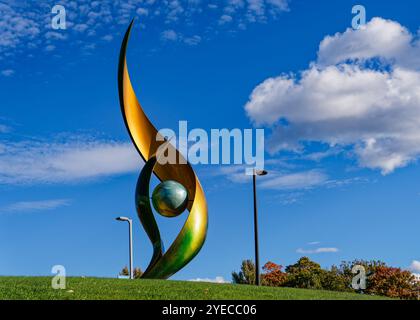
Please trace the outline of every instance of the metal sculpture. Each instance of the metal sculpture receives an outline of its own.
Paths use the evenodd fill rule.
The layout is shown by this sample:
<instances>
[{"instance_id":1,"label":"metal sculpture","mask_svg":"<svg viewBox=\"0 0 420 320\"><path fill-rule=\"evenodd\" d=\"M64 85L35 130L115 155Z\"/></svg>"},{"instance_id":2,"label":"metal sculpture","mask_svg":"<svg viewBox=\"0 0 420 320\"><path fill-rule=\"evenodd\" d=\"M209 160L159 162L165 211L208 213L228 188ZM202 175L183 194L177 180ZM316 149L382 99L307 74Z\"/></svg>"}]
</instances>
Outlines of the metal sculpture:
<instances>
[{"instance_id":1,"label":"metal sculpture","mask_svg":"<svg viewBox=\"0 0 420 320\"><path fill-rule=\"evenodd\" d=\"M143 226L153 246L153 254L150 262L142 277L152 279L167 279L185 266L197 255L204 243L206 237L208 221L207 212L207 205L204 192L197 176L189 163L183 158L182 154L160 135L146 115L137 99L129 77L126 58L127 47L134 20L128 28L123 40L120 52L118 78L120 104L124 120L132 141L140 155L146 162L138 179L135 195L135 202L138 215ZM150 202L149 184L153 172L162 183L154 190L152 198L153 205L158 213L166 217L174 217L179 215L186 209L189 214L180 232L168 250L165 252L159 229L154 216ZM164 151L174 152L179 160L173 164L162 164L158 160Z\"/></svg>"}]
</instances>

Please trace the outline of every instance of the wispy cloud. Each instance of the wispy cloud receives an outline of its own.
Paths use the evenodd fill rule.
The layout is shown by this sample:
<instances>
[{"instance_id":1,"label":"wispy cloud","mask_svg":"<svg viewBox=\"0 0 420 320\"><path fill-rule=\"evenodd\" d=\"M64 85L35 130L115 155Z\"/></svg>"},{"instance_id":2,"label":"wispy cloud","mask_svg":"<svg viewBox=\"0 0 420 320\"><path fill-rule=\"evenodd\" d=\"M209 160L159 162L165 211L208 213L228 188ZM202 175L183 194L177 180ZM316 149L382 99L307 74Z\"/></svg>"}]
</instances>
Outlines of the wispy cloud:
<instances>
[{"instance_id":1,"label":"wispy cloud","mask_svg":"<svg viewBox=\"0 0 420 320\"><path fill-rule=\"evenodd\" d=\"M202 41L202 37L201 37L197 35L193 35L195 36L187 37L183 37L183 42L188 45L193 46L197 45Z\"/></svg>"},{"instance_id":2,"label":"wispy cloud","mask_svg":"<svg viewBox=\"0 0 420 320\"><path fill-rule=\"evenodd\" d=\"M0 184L28 184L51 183L70 183L129 173L139 171L142 161L131 143L101 140L81 137L74 137L54 141L36 140L29 140L17 142L0 142Z\"/></svg>"},{"instance_id":3,"label":"wispy cloud","mask_svg":"<svg viewBox=\"0 0 420 320\"><path fill-rule=\"evenodd\" d=\"M21 213L41 211L47 211L70 205L71 201L68 199L53 199L51 200L29 201L23 201L10 204L6 206L0 208L0 213Z\"/></svg>"},{"instance_id":4,"label":"wispy cloud","mask_svg":"<svg viewBox=\"0 0 420 320\"><path fill-rule=\"evenodd\" d=\"M36 20L36 18L31 17L31 13L27 12L25 7L17 3L14 2L10 3L0 3L0 15L2 18L0 24L0 55L10 56L10 49L14 49L18 48L25 43L31 43L40 33L40 22Z\"/></svg>"},{"instance_id":5,"label":"wispy cloud","mask_svg":"<svg viewBox=\"0 0 420 320\"><path fill-rule=\"evenodd\" d=\"M66 9L66 30L54 30L51 25L52 15L51 10L54 4L42 1L21 2L15 1L0 3L0 15L2 19L0 23L0 58L13 57L16 52L22 52L28 49L43 48L45 52L53 52L63 40L72 45L77 45L81 48L96 39L110 41L117 36L121 36L121 26L127 26L131 19L137 17L139 22L135 25L152 30L156 30L160 33L166 30L173 30L177 36L177 40L188 45L197 45L205 35L207 38L218 33L222 27L230 31L242 29L252 23L264 23L271 19L277 19L278 15L289 10L288 0L254 0L250 1L224 0L215 0L213 5L208 5L205 1L173 0L154 1L132 0L119 1L109 0L96 1L64 0L59 3ZM230 20L229 26L222 25L218 22ZM148 27L153 24L153 28Z\"/></svg>"},{"instance_id":6,"label":"wispy cloud","mask_svg":"<svg viewBox=\"0 0 420 320\"><path fill-rule=\"evenodd\" d=\"M309 160L317 162L319 162L324 159L340 155L343 151L341 148L337 147L331 147L331 148L325 151L317 152L315 152L303 155L303 158Z\"/></svg>"},{"instance_id":7,"label":"wispy cloud","mask_svg":"<svg viewBox=\"0 0 420 320\"><path fill-rule=\"evenodd\" d=\"M293 192L285 192L276 194L271 197L271 200L285 206L290 205L296 204L296 203L300 202L300 201L304 194L304 192L297 192L291 191Z\"/></svg>"},{"instance_id":8,"label":"wispy cloud","mask_svg":"<svg viewBox=\"0 0 420 320\"><path fill-rule=\"evenodd\" d=\"M0 133L6 133L10 131L10 128L7 126L3 124L0 124Z\"/></svg>"},{"instance_id":9,"label":"wispy cloud","mask_svg":"<svg viewBox=\"0 0 420 320\"><path fill-rule=\"evenodd\" d=\"M312 246L313 245L318 245L321 243L318 241L315 241L311 242L307 243L307 244Z\"/></svg>"},{"instance_id":10,"label":"wispy cloud","mask_svg":"<svg viewBox=\"0 0 420 320\"><path fill-rule=\"evenodd\" d=\"M12 76L15 72L14 70L10 69L4 69L6 70L2 70L1 73L2 76L8 77Z\"/></svg>"},{"instance_id":11,"label":"wispy cloud","mask_svg":"<svg viewBox=\"0 0 420 320\"><path fill-rule=\"evenodd\" d=\"M310 249L306 249L300 248L296 250L297 253L302 254L311 254L330 253L336 253L340 250L338 248L332 247L320 247L322 248Z\"/></svg>"},{"instance_id":12,"label":"wispy cloud","mask_svg":"<svg viewBox=\"0 0 420 320\"><path fill-rule=\"evenodd\" d=\"M225 25L224 24L232 22L233 18L229 15L228 15L225 14L221 16L219 20L219 24L221 25Z\"/></svg>"},{"instance_id":13,"label":"wispy cloud","mask_svg":"<svg viewBox=\"0 0 420 320\"><path fill-rule=\"evenodd\" d=\"M213 279L211 278L201 278L191 279L188 281L198 282L202 282L219 283L229 283L229 282L225 280L222 276L218 276Z\"/></svg>"},{"instance_id":14,"label":"wispy cloud","mask_svg":"<svg viewBox=\"0 0 420 320\"><path fill-rule=\"evenodd\" d=\"M166 30L161 33L161 39L165 41L177 41L178 39L178 35L174 30L170 29L168 30Z\"/></svg>"},{"instance_id":15,"label":"wispy cloud","mask_svg":"<svg viewBox=\"0 0 420 320\"><path fill-rule=\"evenodd\" d=\"M259 178L259 187L269 190L283 191L275 196L276 200L285 205L289 205L298 202L305 192L317 188L338 188L350 185L371 182L367 179L362 177L357 177L337 179L332 179L322 170L315 169L311 170L291 171L293 167L281 161L277 162L271 161L272 165L268 169L268 175ZM245 165L229 165L216 167L206 170L202 170L204 176L211 177L222 177L234 183L249 183L253 177L246 174L246 169L250 168Z\"/></svg>"},{"instance_id":16,"label":"wispy cloud","mask_svg":"<svg viewBox=\"0 0 420 320\"><path fill-rule=\"evenodd\" d=\"M161 40L165 42L179 42L192 46L198 45L201 41L202 39L201 37L197 35L189 36L189 37L179 32L174 31L173 29L168 29L170 30L166 30L161 33Z\"/></svg>"},{"instance_id":17,"label":"wispy cloud","mask_svg":"<svg viewBox=\"0 0 420 320\"><path fill-rule=\"evenodd\" d=\"M324 173L320 171L314 170L306 171L285 174L281 174L273 178L264 180L260 184L261 187L269 189L282 190L286 190L309 189L318 186L324 185L328 180L328 176Z\"/></svg>"}]
</instances>

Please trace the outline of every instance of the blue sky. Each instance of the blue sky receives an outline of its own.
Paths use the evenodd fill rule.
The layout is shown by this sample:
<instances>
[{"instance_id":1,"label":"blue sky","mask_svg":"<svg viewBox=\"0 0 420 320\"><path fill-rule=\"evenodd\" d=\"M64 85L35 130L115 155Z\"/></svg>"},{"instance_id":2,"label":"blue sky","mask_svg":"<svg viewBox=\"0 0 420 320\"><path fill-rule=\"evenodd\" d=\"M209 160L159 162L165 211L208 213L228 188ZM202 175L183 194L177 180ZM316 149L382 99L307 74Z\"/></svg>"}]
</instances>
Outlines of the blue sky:
<instances>
[{"instance_id":1,"label":"blue sky","mask_svg":"<svg viewBox=\"0 0 420 320\"><path fill-rule=\"evenodd\" d=\"M121 40L131 18L137 17L128 52L131 77L139 100L156 127L177 129L178 120L187 120L190 128L264 128L266 132L266 167L270 174L259 179L260 242L261 260L287 265L306 255L325 266L356 258L378 259L419 273L420 177L417 160L420 155L420 52L418 13L420 5L414 1L363 1L367 14L367 25L357 31L351 29L353 2L285 0L163 1L36 1L0 1L0 275L49 275L52 265L63 264L70 275L115 276L127 262L126 226L113 220L118 215L132 216L135 221L135 265L145 268L151 256L151 247L135 214L134 188L142 163L131 144L120 113L117 85L117 65ZM253 257L252 184L244 176L242 167L197 165L195 169L206 192L209 209L209 228L206 243L198 256L173 279L222 278L227 280L243 259ZM185 219L183 215L173 220L157 217L167 247L173 240ZM64 4L67 14L67 30L51 30L51 8L56 4Z\"/></svg>"}]
</instances>

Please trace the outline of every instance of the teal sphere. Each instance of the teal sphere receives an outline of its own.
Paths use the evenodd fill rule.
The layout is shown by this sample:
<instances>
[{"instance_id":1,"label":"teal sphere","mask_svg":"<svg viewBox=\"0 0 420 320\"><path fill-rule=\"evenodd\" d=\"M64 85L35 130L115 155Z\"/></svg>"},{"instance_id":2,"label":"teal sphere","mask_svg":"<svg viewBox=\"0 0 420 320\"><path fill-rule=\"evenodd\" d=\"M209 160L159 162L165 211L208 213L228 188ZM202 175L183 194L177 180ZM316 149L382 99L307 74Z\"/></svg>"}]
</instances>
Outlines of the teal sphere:
<instances>
[{"instance_id":1,"label":"teal sphere","mask_svg":"<svg viewBox=\"0 0 420 320\"><path fill-rule=\"evenodd\" d=\"M163 216L168 217L175 217L179 215L184 212L188 204L188 194L186 188L181 184L175 181L168 180L159 184L154 190L152 196L152 202L153 206L157 212Z\"/></svg>"}]
</instances>

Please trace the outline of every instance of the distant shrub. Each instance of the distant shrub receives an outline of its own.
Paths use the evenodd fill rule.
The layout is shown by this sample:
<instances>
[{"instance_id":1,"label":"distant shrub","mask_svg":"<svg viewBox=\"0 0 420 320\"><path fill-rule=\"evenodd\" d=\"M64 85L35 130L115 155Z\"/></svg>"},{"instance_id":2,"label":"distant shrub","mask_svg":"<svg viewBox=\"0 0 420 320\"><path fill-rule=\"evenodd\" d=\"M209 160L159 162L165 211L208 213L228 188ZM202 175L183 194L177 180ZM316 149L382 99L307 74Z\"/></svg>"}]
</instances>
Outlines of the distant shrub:
<instances>
[{"instance_id":1,"label":"distant shrub","mask_svg":"<svg viewBox=\"0 0 420 320\"><path fill-rule=\"evenodd\" d=\"M134 279L140 279L143 273L140 268L134 268L133 273ZM121 270L120 275L125 276L129 276L129 271L127 266L126 266Z\"/></svg>"}]
</instances>

